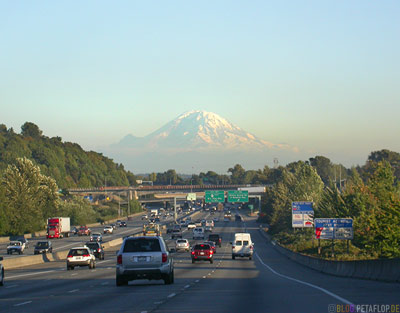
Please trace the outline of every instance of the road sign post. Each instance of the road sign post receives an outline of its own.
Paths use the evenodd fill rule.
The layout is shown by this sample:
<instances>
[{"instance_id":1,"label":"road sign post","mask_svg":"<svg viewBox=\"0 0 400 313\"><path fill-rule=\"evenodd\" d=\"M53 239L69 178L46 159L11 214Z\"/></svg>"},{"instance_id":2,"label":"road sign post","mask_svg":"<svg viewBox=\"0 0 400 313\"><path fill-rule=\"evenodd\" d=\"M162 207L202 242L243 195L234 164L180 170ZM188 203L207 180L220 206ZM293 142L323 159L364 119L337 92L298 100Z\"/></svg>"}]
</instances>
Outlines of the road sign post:
<instances>
[{"instance_id":1,"label":"road sign post","mask_svg":"<svg viewBox=\"0 0 400 313\"><path fill-rule=\"evenodd\" d=\"M331 239L348 240L353 239L353 220L350 218L319 218L315 220L315 231L317 239Z\"/></svg>"},{"instance_id":2,"label":"road sign post","mask_svg":"<svg viewBox=\"0 0 400 313\"><path fill-rule=\"evenodd\" d=\"M249 200L248 195L248 191L246 190L229 190L228 193L228 199L227 201L232 203L237 202L248 202Z\"/></svg>"},{"instance_id":3,"label":"road sign post","mask_svg":"<svg viewBox=\"0 0 400 313\"><path fill-rule=\"evenodd\" d=\"M292 227L294 228L313 227L313 216L314 218L313 203L311 202L293 202L292 205Z\"/></svg>"},{"instance_id":4,"label":"road sign post","mask_svg":"<svg viewBox=\"0 0 400 313\"><path fill-rule=\"evenodd\" d=\"M205 203L217 203L224 202L225 200L225 192L222 190L206 190L205 193Z\"/></svg>"}]
</instances>

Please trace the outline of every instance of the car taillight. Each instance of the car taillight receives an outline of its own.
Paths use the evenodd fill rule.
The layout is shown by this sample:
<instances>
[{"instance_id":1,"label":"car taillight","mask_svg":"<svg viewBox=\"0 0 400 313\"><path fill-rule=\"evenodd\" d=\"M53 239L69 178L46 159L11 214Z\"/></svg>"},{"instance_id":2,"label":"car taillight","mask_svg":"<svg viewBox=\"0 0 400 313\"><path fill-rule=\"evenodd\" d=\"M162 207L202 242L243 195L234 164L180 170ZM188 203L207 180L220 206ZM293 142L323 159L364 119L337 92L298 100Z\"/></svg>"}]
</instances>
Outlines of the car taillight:
<instances>
[{"instance_id":1,"label":"car taillight","mask_svg":"<svg viewBox=\"0 0 400 313\"><path fill-rule=\"evenodd\" d=\"M162 253L162 263L168 262L167 261L167 254L166 253Z\"/></svg>"},{"instance_id":2,"label":"car taillight","mask_svg":"<svg viewBox=\"0 0 400 313\"><path fill-rule=\"evenodd\" d=\"M213 254L213 251L212 250L208 253Z\"/></svg>"},{"instance_id":3,"label":"car taillight","mask_svg":"<svg viewBox=\"0 0 400 313\"><path fill-rule=\"evenodd\" d=\"M122 255L118 255L117 258L117 264L120 264L121 266L122 262Z\"/></svg>"},{"instance_id":4,"label":"car taillight","mask_svg":"<svg viewBox=\"0 0 400 313\"><path fill-rule=\"evenodd\" d=\"M68 255L67 258L72 258L73 256L72 255Z\"/></svg>"},{"instance_id":5,"label":"car taillight","mask_svg":"<svg viewBox=\"0 0 400 313\"><path fill-rule=\"evenodd\" d=\"M91 255L87 254L84 254L83 257L89 257Z\"/></svg>"},{"instance_id":6,"label":"car taillight","mask_svg":"<svg viewBox=\"0 0 400 313\"><path fill-rule=\"evenodd\" d=\"M98 252L101 252L101 249L99 247Z\"/></svg>"},{"instance_id":7,"label":"car taillight","mask_svg":"<svg viewBox=\"0 0 400 313\"><path fill-rule=\"evenodd\" d=\"M232 249L236 248L234 247L236 246L232 246Z\"/></svg>"},{"instance_id":8,"label":"car taillight","mask_svg":"<svg viewBox=\"0 0 400 313\"><path fill-rule=\"evenodd\" d=\"M253 250L253 246L250 246L250 250Z\"/></svg>"},{"instance_id":9,"label":"car taillight","mask_svg":"<svg viewBox=\"0 0 400 313\"><path fill-rule=\"evenodd\" d=\"M196 253L193 251L190 253L193 255Z\"/></svg>"}]
</instances>

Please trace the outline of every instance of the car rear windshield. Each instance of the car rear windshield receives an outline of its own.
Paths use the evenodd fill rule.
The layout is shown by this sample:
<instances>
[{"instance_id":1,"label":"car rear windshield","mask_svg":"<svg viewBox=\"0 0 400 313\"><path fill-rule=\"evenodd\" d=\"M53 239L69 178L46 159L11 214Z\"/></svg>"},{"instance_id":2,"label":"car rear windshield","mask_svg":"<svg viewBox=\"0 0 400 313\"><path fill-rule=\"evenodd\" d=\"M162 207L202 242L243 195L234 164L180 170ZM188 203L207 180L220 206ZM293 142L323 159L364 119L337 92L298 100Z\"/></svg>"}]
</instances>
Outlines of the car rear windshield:
<instances>
[{"instance_id":1,"label":"car rear windshield","mask_svg":"<svg viewBox=\"0 0 400 313\"><path fill-rule=\"evenodd\" d=\"M88 250L86 249L72 249L71 251L70 249L69 255L76 256L80 256L89 254Z\"/></svg>"},{"instance_id":2,"label":"car rear windshield","mask_svg":"<svg viewBox=\"0 0 400 313\"><path fill-rule=\"evenodd\" d=\"M209 250L211 249L210 246L211 245L205 244L198 244L194 246L194 250Z\"/></svg>"},{"instance_id":3,"label":"car rear windshield","mask_svg":"<svg viewBox=\"0 0 400 313\"><path fill-rule=\"evenodd\" d=\"M249 243L249 241L245 241L247 240L243 241L243 245L247 246Z\"/></svg>"},{"instance_id":4,"label":"car rear windshield","mask_svg":"<svg viewBox=\"0 0 400 313\"><path fill-rule=\"evenodd\" d=\"M46 248L50 245L49 244L48 242L38 242L36 245L36 247L41 248Z\"/></svg>"},{"instance_id":5,"label":"car rear windshield","mask_svg":"<svg viewBox=\"0 0 400 313\"><path fill-rule=\"evenodd\" d=\"M177 240L178 243L186 243L186 240Z\"/></svg>"},{"instance_id":6,"label":"car rear windshield","mask_svg":"<svg viewBox=\"0 0 400 313\"><path fill-rule=\"evenodd\" d=\"M124 251L122 252L157 252L161 251L161 249L160 244L158 239L151 239L142 238L138 239L134 239L126 240L124 247Z\"/></svg>"},{"instance_id":7,"label":"car rear windshield","mask_svg":"<svg viewBox=\"0 0 400 313\"><path fill-rule=\"evenodd\" d=\"M242 241L236 241L236 246L241 246L242 245Z\"/></svg>"},{"instance_id":8,"label":"car rear windshield","mask_svg":"<svg viewBox=\"0 0 400 313\"><path fill-rule=\"evenodd\" d=\"M94 249L98 249L99 247L100 246L96 243L87 243L86 246L87 246L93 250Z\"/></svg>"}]
</instances>

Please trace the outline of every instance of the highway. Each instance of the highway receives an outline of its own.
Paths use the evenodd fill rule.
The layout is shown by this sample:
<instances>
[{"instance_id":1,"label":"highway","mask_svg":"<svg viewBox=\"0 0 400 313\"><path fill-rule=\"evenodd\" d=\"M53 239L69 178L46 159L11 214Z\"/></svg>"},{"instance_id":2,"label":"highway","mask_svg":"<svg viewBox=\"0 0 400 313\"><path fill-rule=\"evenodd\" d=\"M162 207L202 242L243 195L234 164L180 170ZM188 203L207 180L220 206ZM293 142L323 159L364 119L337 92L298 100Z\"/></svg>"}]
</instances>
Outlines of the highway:
<instances>
[{"instance_id":1,"label":"highway","mask_svg":"<svg viewBox=\"0 0 400 313\"><path fill-rule=\"evenodd\" d=\"M5 286L0 288L0 312L230 312L281 312L285 313L296 312L339 312L337 305L356 304L399 304L400 284L335 277L317 272L297 264L276 252L272 244L267 242L260 232L253 218L245 217L245 222L217 222L213 231L222 235L222 247L218 248L213 264L206 262L191 263L190 254L186 252L173 253L175 264L175 284L165 286L163 280L151 281L143 280L130 282L128 286L115 287L115 278L116 248L107 250L105 261L97 261L97 269L77 268L73 271L66 271L65 262L54 262L6 271ZM245 230L249 231L255 244L255 253L253 260L243 259L231 260L231 241L234 233ZM193 244L190 231L185 231L184 236ZM197 214L196 219L208 216L208 211ZM168 235L164 235L170 248L174 246Z\"/></svg>"}]
</instances>

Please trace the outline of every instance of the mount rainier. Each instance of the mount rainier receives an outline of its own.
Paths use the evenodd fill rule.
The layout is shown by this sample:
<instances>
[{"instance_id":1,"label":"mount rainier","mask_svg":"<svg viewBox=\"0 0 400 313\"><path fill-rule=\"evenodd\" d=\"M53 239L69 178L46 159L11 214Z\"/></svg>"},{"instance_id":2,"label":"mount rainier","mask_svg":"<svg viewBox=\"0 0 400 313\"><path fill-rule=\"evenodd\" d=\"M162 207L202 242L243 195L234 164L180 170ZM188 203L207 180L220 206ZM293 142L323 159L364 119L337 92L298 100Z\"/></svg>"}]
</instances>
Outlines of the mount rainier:
<instances>
[{"instance_id":1,"label":"mount rainier","mask_svg":"<svg viewBox=\"0 0 400 313\"><path fill-rule=\"evenodd\" d=\"M259 138L252 134L245 131L214 113L203 111L190 111L179 116L152 133L144 137L136 137L132 135L127 135L118 143L110 146L106 152L117 161L123 163L130 171L144 173L162 171L170 169L188 173L212 170L219 172L226 172L228 168L238 163L245 167L262 168L266 165L271 164L274 157L283 157L284 160L288 158L292 159L297 152L297 149L285 144L274 144Z\"/></svg>"}]
</instances>

